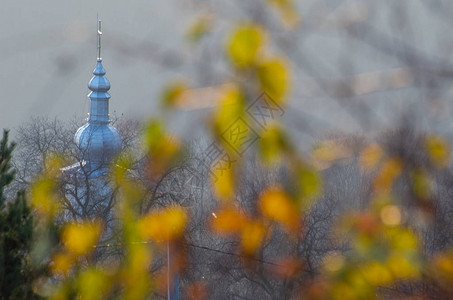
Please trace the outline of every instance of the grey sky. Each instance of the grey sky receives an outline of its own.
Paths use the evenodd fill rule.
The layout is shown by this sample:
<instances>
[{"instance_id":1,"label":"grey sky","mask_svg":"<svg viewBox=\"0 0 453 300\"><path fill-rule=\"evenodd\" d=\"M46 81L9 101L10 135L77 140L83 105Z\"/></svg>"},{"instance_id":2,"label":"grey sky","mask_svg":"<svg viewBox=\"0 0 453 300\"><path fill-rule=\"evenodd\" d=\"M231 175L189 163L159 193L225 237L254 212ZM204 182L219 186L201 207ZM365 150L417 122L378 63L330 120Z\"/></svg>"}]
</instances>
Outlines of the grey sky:
<instances>
[{"instance_id":1,"label":"grey sky","mask_svg":"<svg viewBox=\"0 0 453 300\"><path fill-rule=\"evenodd\" d=\"M249 17L248 2L228 1L99 1L64 1L58 0L26 1L2 0L0 10L0 89L2 93L0 115L0 127L14 128L35 115L45 115L66 119L85 116L88 110L87 87L96 58L96 12L103 21L103 57L108 79L112 82L110 110L129 117L144 117L157 113L159 93L164 83L174 78L186 76L198 87L218 83L209 76L203 80L198 64L206 59L211 67L222 75L221 50L231 20L243 20ZM370 115L377 115L376 119L392 123L407 108L414 107L413 116L431 125L431 114L440 114L442 122L434 126L444 126L450 115L449 97L453 96L447 81L440 82L438 88L444 92L432 95L425 77L413 81L411 76L406 86L367 92L368 75L383 74L407 70L408 62L397 55L401 49L400 41L430 59L444 63L452 63L449 53L453 46L450 28L452 24L448 16L453 6L446 1L434 0L429 4L416 0L346 1L313 0L296 2L303 19L302 26L293 33L296 53L306 61L292 66L293 80L289 114L296 117L300 114L311 118L325 121L328 127L371 130L377 121L366 124L368 116L353 105L364 102ZM184 41L184 32L194 16L207 12L213 14L215 25L209 38L197 48ZM345 79L354 86L362 78L366 84L359 85L356 96L339 100L323 88L312 84L312 77L326 79ZM382 43L369 35L352 38L342 24L345 19L360 22L360 18L366 18L365 24L390 39L390 43ZM276 38L274 48L280 52L289 51L285 45L278 42L280 34L278 26L271 31ZM273 14L265 14L270 23L274 24ZM433 100L438 106L431 112Z\"/></svg>"},{"instance_id":2,"label":"grey sky","mask_svg":"<svg viewBox=\"0 0 453 300\"><path fill-rule=\"evenodd\" d=\"M166 49L178 49L181 42L184 25L190 19L171 1L68 1L51 0L37 1L24 1L2 0L0 13L0 88L2 92L0 116L0 127L15 127L33 115L41 115L46 114L50 117L69 118L75 114L81 116L88 112L87 87L96 58L96 15L98 11L103 22L103 47L102 54L108 77L112 83L111 112L116 111L130 116L151 114L155 110L159 88L166 80L173 77L180 70L163 67L146 58L153 56L152 45L156 45L156 52L162 52ZM127 53L135 47L141 49L135 53Z\"/></svg>"}]
</instances>

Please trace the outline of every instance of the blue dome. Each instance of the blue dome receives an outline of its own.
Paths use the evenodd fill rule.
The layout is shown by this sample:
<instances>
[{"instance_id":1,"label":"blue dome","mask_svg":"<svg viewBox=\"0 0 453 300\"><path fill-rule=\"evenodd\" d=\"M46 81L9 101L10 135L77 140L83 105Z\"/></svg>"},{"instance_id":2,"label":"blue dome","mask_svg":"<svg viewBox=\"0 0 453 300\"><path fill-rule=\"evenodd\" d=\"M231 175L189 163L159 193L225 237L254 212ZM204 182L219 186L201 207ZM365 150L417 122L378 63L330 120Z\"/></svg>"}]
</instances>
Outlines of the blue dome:
<instances>
[{"instance_id":1,"label":"blue dome","mask_svg":"<svg viewBox=\"0 0 453 300\"><path fill-rule=\"evenodd\" d=\"M91 91L88 96L90 100L90 110L88 123L79 128L75 134L74 141L82 159L88 162L92 165L106 164L117 154L122 150L122 139L117 129L110 124L109 111L109 103L110 95L108 91L110 88L110 82L105 76L106 72L102 65L102 59L98 58L95 68L93 72L94 75L89 82L88 86Z\"/></svg>"},{"instance_id":2,"label":"blue dome","mask_svg":"<svg viewBox=\"0 0 453 300\"><path fill-rule=\"evenodd\" d=\"M102 59L98 59L96 67L92 74L96 75L92 77L88 85L89 89L94 92L105 92L105 93L111 88L110 83L108 79L104 76L106 72L102 65ZM110 98L110 95L107 97Z\"/></svg>"},{"instance_id":3,"label":"blue dome","mask_svg":"<svg viewBox=\"0 0 453 300\"><path fill-rule=\"evenodd\" d=\"M74 137L74 141L83 159L95 163L108 163L115 155L121 151L122 147L122 139L117 129L111 125L103 124L92 124L88 123L78 129Z\"/></svg>"}]
</instances>

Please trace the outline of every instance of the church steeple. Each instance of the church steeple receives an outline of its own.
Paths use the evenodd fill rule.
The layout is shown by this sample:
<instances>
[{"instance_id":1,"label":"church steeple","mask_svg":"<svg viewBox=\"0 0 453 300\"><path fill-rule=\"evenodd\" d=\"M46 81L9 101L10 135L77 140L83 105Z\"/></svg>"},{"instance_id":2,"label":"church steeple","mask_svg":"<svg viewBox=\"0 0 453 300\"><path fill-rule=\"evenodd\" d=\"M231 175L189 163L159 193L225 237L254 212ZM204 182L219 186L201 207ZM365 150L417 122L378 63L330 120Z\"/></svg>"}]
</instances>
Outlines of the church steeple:
<instances>
[{"instance_id":1,"label":"church steeple","mask_svg":"<svg viewBox=\"0 0 453 300\"><path fill-rule=\"evenodd\" d=\"M110 82L105 76L106 72L102 65L101 50L101 20L98 19L97 38L97 59L96 66L93 72L94 75L89 82L88 86L91 91L88 96L90 100L90 109L88 123L78 129L75 135L74 139L83 160L85 160L93 166L97 166L104 165L109 162L111 158L121 150L122 144L122 139L117 129L110 124L109 111L109 100L111 97L108 92L110 88Z\"/></svg>"},{"instance_id":2,"label":"church steeple","mask_svg":"<svg viewBox=\"0 0 453 300\"><path fill-rule=\"evenodd\" d=\"M97 63L95 68L93 72L94 75L90 81L88 86L91 91L88 96L90 99L90 105L89 122L92 123L100 123L98 124L106 123L106 124L110 122L109 115L109 100L111 97L108 91L110 88L110 84L109 80L105 76L106 72L102 65L101 50L101 37L102 33L101 28L101 20L98 19L97 40L97 46L98 52Z\"/></svg>"},{"instance_id":3,"label":"church steeple","mask_svg":"<svg viewBox=\"0 0 453 300\"><path fill-rule=\"evenodd\" d=\"M101 38L102 34L101 21L98 16L98 22L97 39L97 43L98 55L97 59L100 60L102 60L101 55Z\"/></svg>"}]
</instances>

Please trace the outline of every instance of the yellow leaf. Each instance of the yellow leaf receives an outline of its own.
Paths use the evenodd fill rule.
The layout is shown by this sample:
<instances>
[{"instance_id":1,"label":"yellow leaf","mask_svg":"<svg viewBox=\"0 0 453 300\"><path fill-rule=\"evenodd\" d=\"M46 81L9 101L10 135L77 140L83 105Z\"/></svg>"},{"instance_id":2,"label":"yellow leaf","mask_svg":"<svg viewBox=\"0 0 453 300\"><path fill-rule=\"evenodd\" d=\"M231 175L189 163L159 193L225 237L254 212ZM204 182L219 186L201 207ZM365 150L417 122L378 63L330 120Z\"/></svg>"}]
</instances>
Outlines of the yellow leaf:
<instances>
[{"instance_id":1,"label":"yellow leaf","mask_svg":"<svg viewBox=\"0 0 453 300\"><path fill-rule=\"evenodd\" d=\"M243 252L248 255L252 255L256 252L263 242L266 232L264 225L260 222L255 220L248 220L244 225L241 231L241 243Z\"/></svg>"},{"instance_id":2,"label":"yellow leaf","mask_svg":"<svg viewBox=\"0 0 453 300\"><path fill-rule=\"evenodd\" d=\"M160 121L155 120L151 120L146 126L144 132L143 141L146 151L152 152L156 151L155 150L158 146L164 135L164 130L163 126Z\"/></svg>"},{"instance_id":3,"label":"yellow leaf","mask_svg":"<svg viewBox=\"0 0 453 300\"><path fill-rule=\"evenodd\" d=\"M359 268L353 268L355 269L349 271L346 279L349 284L349 287L354 289L354 291L355 297L348 299L372 299L371 295L370 294L372 293L372 289L370 289L369 283L363 275ZM339 299L345 299L340 297Z\"/></svg>"},{"instance_id":4,"label":"yellow leaf","mask_svg":"<svg viewBox=\"0 0 453 300\"><path fill-rule=\"evenodd\" d=\"M57 211L59 206L58 201L55 195L55 181L51 178L41 177L32 185L31 200L33 206L38 212L44 216L49 217L54 216Z\"/></svg>"},{"instance_id":5,"label":"yellow leaf","mask_svg":"<svg viewBox=\"0 0 453 300\"><path fill-rule=\"evenodd\" d=\"M152 261L150 252L145 245L141 244L133 244L129 246L129 251L127 259L128 259L127 264L127 274L129 277L127 283L133 287L134 285L134 279L136 279L144 274L148 272L148 267Z\"/></svg>"},{"instance_id":6,"label":"yellow leaf","mask_svg":"<svg viewBox=\"0 0 453 300\"><path fill-rule=\"evenodd\" d=\"M400 253L392 253L387 260L387 265L390 269L395 278L405 279L417 277L420 275L420 271L419 266L415 261L409 261L408 258Z\"/></svg>"},{"instance_id":7,"label":"yellow leaf","mask_svg":"<svg viewBox=\"0 0 453 300\"><path fill-rule=\"evenodd\" d=\"M374 240L375 237L370 235L363 235L363 234L355 237L353 241L354 249L358 254L363 255L367 255L367 254L372 252L375 245Z\"/></svg>"},{"instance_id":8,"label":"yellow leaf","mask_svg":"<svg viewBox=\"0 0 453 300\"><path fill-rule=\"evenodd\" d=\"M45 167L45 171L48 176L53 177L57 177L61 174L61 170L60 169L65 165L64 160L64 158L60 155L51 154L48 158L47 156L45 160L43 163Z\"/></svg>"},{"instance_id":9,"label":"yellow leaf","mask_svg":"<svg viewBox=\"0 0 453 300\"><path fill-rule=\"evenodd\" d=\"M120 186L123 181L126 180L128 172L131 169L133 161L133 156L130 154L132 153L124 152L117 156L116 158L111 166L112 174L112 178L116 185Z\"/></svg>"},{"instance_id":10,"label":"yellow leaf","mask_svg":"<svg viewBox=\"0 0 453 300\"><path fill-rule=\"evenodd\" d=\"M83 272L79 277L77 281L77 286L79 291L79 295L81 299L100 299L106 297L106 293L109 288L110 283L110 279L101 271L96 269L91 268Z\"/></svg>"},{"instance_id":11,"label":"yellow leaf","mask_svg":"<svg viewBox=\"0 0 453 300\"><path fill-rule=\"evenodd\" d=\"M400 227L388 227L385 231L386 236L390 241L392 250L398 250L407 251L418 250L418 240L416 236L409 229L405 229Z\"/></svg>"},{"instance_id":12,"label":"yellow leaf","mask_svg":"<svg viewBox=\"0 0 453 300\"><path fill-rule=\"evenodd\" d=\"M227 48L229 56L232 61L236 66L241 67L245 67L249 66L254 63L259 55L260 49L262 47L264 40L263 33L259 26L252 24L247 25L243 25L235 29L233 33L228 42Z\"/></svg>"},{"instance_id":13,"label":"yellow leaf","mask_svg":"<svg viewBox=\"0 0 453 300\"><path fill-rule=\"evenodd\" d=\"M424 200L428 200L431 196L433 187L433 183L427 171L423 169L416 169L411 175L412 180L413 184L413 188L415 195Z\"/></svg>"},{"instance_id":14,"label":"yellow leaf","mask_svg":"<svg viewBox=\"0 0 453 300\"><path fill-rule=\"evenodd\" d=\"M332 299L336 300L353 299L360 299L357 294L357 291L354 286L341 282L336 282L332 289Z\"/></svg>"},{"instance_id":15,"label":"yellow leaf","mask_svg":"<svg viewBox=\"0 0 453 300\"><path fill-rule=\"evenodd\" d=\"M227 162L223 162L217 161L213 166L211 170L211 177L210 175L212 189L215 195L221 202L227 203L233 200L235 183L234 180L234 173L233 166Z\"/></svg>"},{"instance_id":16,"label":"yellow leaf","mask_svg":"<svg viewBox=\"0 0 453 300\"><path fill-rule=\"evenodd\" d=\"M126 259L126 263L120 274L120 281L124 287L122 295L124 299L138 300L146 298L146 295L150 287L149 269L151 262L151 257L150 252L145 245L136 243L129 245Z\"/></svg>"},{"instance_id":17,"label":"yellow leaf","mask_svg":"<svg viewBox=\"0 0 453 300\"><path fill-rule=\"evenodd\" d=\"M183 97L184 93L188 88L186 83L181 81L179 81L171 84L166 87L165 88L162 95L162 102L165 108L166 107L171 107L169 108L179 107L183 105L184 99Z\"/></svg>"},{"instance_id":18,"label":"yellow leaf","mask_svg":"<svg viewBox=\"0 0 453 300\"><path fill-rule=\"evenodd\" d=\"M167 227L168 233L167 235L169 239L171 239L179 237L183 234L185 227L187 223L187 213L182 207L178 206L173 206L163 210L161 213L162 225L163 226Z\"/></svg>"},{"instance_id":19,"label":"yellow leaf","mask_svg":"<svg viewBox=\"0 0 453 300\"><path fill-rule=\"evenodd\" d=\"M332 162L341 159L350 157L352 153L348 148L334 140L327 140L318 143L315 147L312 153L315 159L321 160L327 162Z\"/></svg>"},{"instance_id":20,"label":"yellow leaf","mask_svg":"<svg viewBox=\"0 0 453 300\"><path fill-rule=\"evenodd\" d=\"M160 174L168 168L170 164L176 161L180 154L181 146L180 142L177 138L165 133L163 126L160 122L153 120L146 126L144 136L143 138L145 150L150 157L150 165L148 169L151 176L154 176Z\"/></svg>"},{"instance_id":21,"label":"yellow leaf","mask_svg":"<svg viewBox=\"0 0 453 300\"><path fill-rule=\"evenodd\" d=\"M279 127L272 126L262 133L259 140L260 152L265 162L272 163L276 162L282 158L283 153L287 147L287 141Z\"/></svg>"},{"instance_id":22,"label":"yellow leaf","mask_svg":"<svg viewBox=\"0 0 453 300\"><path fill-rule=\"evenodd\" d=\"M287 230L293 233L297 232L301 225L300 222L300 215L297 208L294 203L290 198L281 188L275 187L270 187L265 190L261 195L259 199L259 205L261 210L265 216L269 218L277 221L283 225Z\"/></svg>"},{"instance_id":23,"label":"yellow leaf","mask_svg":"<svg viewBox=\"0 0 453 300\"><path fill-rule=\"evenodd\" d=\"M235 121L242 117L244 120L244 107L245 109L244 101L245 103L244 97L240 89L236 86L232 85L225 88L220 96L219 105L213 116L213 127L215 131L214 133L220 141L224 141L221 136L231 125Z\"/></svg>"},{"instance_id":24,"label":"yellow leaf","mask_svg":"<svg viewBox=\"0 0 453 300\"><path fill-rule=\"evenodd\" d=\"M451 151L449 143L443 138L439 136L435 135L430 135L432 136L428 136L425 142L425 146L432 164L438 168L444 168L448 166L451 160Z\"/></svg>"},{"instance_id":25,"label":"yellow leaf","mask_svg":"<svg viewBox=\"0 0 453 300\"><path fill-rule=\"evenodd\" d=\"M51 269L54 274L64 275L68 274L67 273L71 268L74 262L74 260L73 256L72 256L67 253L57 253L53 258L52 262Z\"/></svg>"},{"instance_id":26,"label":"yellow leaf","mask_svg":"<svg viewBox=\"0 0 453 300\"><path fill-rule=\"evenodd\" d=\"M297 200L299 205L302 210L308 209L312 203L314 199L320 195L322 187L322 182L320 177L318 173L312 168L304 164L298 166L295 174L297 181L298 195L297 193L298 198Z\"/></svg>"},{"instance_id":27,"label":"yellow leaf","mask_svg":"<svg viewBox=\"0 0 453 300\"><path fill-rule=\"evenodd\" d=\"M364 170L369 171L373 169L380 161L383 155L383 151L381 147L377 144L375 143L368 146L360 152L359 164Z\"/></svg>"},{"instance_id":28,"label":"yellow leaf","mask_svg":"<svg viewBox=\"0 0 453 300\"><path fill-rule=\"evenodd\" d=\"M273 100L280 104L284 103L285 97L288 91L289 81L288 67L286 62L282 59L275 58L264 61L258 67L258 76L261 87Z\"/></svg>"},{"instance_id":29,"label":"yellow leaf","mask_svg":"<svg viewBox=\"0 0 453 300\"><path fill-rule=\"evenodd\" d=\"M181 237L184 232L185 227L187 222L187 215L185 210L181 207L176 205L150 213L141 219L138 226L140 232L143 236L147 238L151 238L157 241L167 241L175 239Z\"/></svg>"},{"instance_id":30,"label":"yellow leaf","mask_svg":"<svg viewBox=\"0 0 453 300\"><path fill-rule=\"evenodd\" d=\"M393 279L392 275L389 269L384 265L375 261L374 261L365 265L361 268L363 275L371 284L378 286L380 285L384 285L390 283Z\"/></svg>"},{"instance_id":31,"label":"yellow leaf","mask_svg":"<svg viewBox=\"0 0 453 300\"><path fill-rule=\"evenodd\" d=\"M156 170L161 172L165 170L171 163L175 161L180 153L181 148L181 144L179 140L175 137L169 135L165 135L158 144L154 153L153 154L153 161L154 165L153 166Z\"/></svg>"},{"instance_id":32,"label":"yellow leaf","mask_svg":"<svg viewBox=\"0 0 453 300\"><path fill-rule=\"evenodd\" d=\"M92 250L100 235L101 231L101 227L98 223L86 221L82 223L71 223L65 226L62 233L62 240L64 245L67 250L75 255L80 255L84 254L90 250Z\"/></svg>"},{"instance_id":33,"label":"yellow leaf","mask_svg":"<svg viewBox=\"0 0 453 300\"><path fill-rule=\"evenodd\" d=\"M384 162L374 180L373 185L374 189L381 192L388 192L392 188L394 181L398 178L401 173L403 169L403 165L400 159L396 158L390 158Z\"/></svg>"}]
</instances>

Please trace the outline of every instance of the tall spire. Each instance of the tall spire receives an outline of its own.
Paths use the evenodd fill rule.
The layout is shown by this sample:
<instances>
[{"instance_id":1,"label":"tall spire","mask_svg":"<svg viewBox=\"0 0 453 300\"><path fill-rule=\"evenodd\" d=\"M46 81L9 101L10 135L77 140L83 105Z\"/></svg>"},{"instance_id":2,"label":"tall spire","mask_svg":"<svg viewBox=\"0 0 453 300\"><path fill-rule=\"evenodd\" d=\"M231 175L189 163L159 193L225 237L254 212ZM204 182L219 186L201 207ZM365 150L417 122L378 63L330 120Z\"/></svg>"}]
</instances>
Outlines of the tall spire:
<instances>
[{"instance_id":1,"label":"tall spire","mask_svg":"<svg viewBox=\"0 0 453 300\"><path fill-rule=\"evenodd\" d=\"M109 100L111 96L108 92L110 88L110 84L109 80L105 76L106 72L102 65L101 50L101 37L102 33L101 26L101 21L98 15L97 22L97 63L95 68L93 72L94 75L89 82L88 86L91 91L88 97L91 99L90 104L89 123L102 123L106 124L110 123L109 112Z\"/></svg>"},{"instance_id":2,"label":"tall spire","mask_svg":"<svg viewBox=\"0 0 453 300\"><path fill-rule=\"evenodd\" d=\"M97 43L98 55L97 59L102 61L101 54L101 37L102 33L101 24L102 21L99 19L99 15L97 15L97 21L98 25L97 32Z\"/></svg>"},{"instance_id":3,"label":"tall spire","mask_svg":"<svg viewBox=\"0 0 453 300\"><path fill-rule=\"evenodd\" d=\"M98 17L97 28L97 59L96 66L93 72L94 75L89 82L88 86L91 91L88 96L90 100L90 109L88 123L78 129L75 135L75 142L81 154L83 159L89 161L92 166L107 162L116 154L121 150L122 144L122 139L117 129L110 124L109 111L109 100L111 97L108 92L110 88L110 82L105 76L106 72L102 65L101 50L101 21Z\"/></svg>"}]
</instances>

